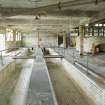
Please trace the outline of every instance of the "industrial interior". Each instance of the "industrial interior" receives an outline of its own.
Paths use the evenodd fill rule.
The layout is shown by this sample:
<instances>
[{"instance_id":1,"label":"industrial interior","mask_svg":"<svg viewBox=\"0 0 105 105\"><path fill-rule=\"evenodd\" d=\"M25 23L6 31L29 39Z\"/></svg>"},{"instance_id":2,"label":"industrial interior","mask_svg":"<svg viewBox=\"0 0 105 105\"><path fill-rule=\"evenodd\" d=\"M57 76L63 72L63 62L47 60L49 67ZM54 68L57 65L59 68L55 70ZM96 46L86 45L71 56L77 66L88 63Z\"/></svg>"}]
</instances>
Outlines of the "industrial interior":
<instances>
[{"instance_id":1,"label":"industrial interior","mask_svg":"<svg viewBox=\"0 0 105 105\"><path fill-rule=\"evenodd\" d=\"M105 105L105 0L0 0L0 105Z\"/></svg>"}]
</instances>

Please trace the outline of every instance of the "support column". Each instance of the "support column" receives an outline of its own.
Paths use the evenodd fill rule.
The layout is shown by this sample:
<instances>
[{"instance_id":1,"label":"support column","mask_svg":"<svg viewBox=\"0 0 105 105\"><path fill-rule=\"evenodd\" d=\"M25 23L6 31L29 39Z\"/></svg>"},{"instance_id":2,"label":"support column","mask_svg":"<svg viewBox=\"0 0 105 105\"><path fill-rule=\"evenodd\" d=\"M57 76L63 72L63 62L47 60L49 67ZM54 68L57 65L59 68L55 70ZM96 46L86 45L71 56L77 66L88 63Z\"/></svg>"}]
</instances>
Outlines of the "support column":
<instances>
[{"instance_id":1,"label":"support column","mask_svg":"<svg viewBox=\"0 0 105 105\"><path fill-rule=\"evenodd\" d=\"M40 41L39 30L37 34L38 34L38 48L40 48Z\"/></svg>"},{"instance_id":2,"label":"support column","mask_svg":"<svg viewBox=\"0 0 105 105\"><path fill-rule=\"evenodd\" d=\"M82 25L80 25L79 29L80 41L80 55L83 55L84 51L84 26Z\"/></svg>"},{"instance_id":3,"label":"support column","mask_svg":"<svg viewBox=\"0 0 105 105\"><path fill-rule=\"evenodd\" d=\"M13 30L13 39L14 47L16 47L16 30Z\"/></svg>"},{"instance_id":4,"label":"support column","mask_svg":"<svg viewBox=\"0 0 105 105\"><path fill-rule=\"evenodd\" d=\"M15 40L16 36L16 30L13 30L13 40L16 41L16 38Z\"/></svg>"},{"instance_id":5,"label":"support column","mask_svg":"<svg viewBox=\"0 0 105 105\"><path fill-rule=\"evenodd\" d=\"M66 45L66 35L63 35L63 42L64 48L68 47Z\"/></svg>"}]
</instances>

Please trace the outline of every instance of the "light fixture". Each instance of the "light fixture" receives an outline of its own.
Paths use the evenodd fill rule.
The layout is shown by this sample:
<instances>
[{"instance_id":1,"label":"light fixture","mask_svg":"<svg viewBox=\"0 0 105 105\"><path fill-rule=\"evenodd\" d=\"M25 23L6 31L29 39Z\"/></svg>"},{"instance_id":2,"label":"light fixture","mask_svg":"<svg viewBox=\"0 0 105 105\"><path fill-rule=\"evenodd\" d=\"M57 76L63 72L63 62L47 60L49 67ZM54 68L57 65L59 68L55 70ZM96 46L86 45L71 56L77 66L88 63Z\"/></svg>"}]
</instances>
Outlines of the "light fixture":
<instances>
[{"instance_id":1,"label":"light fixture","mask_svg":"<svg viewBox=\"0 0 105 105\"><path fill-rule=\"evenodd\" d=\"M99 24L100 28L102 25L103 24Z\"/></svg>"},{"instance_id":2,"label":"light fixture","mask_svg":"<svg viewBox=\"0 0 105 105\"><path fill-rule=\"evenodd\" d=\"M58 5L58 9L61 10L62 8L62 4L59 0Z\"/></svg>"},{"instance_id":3,"label":"light fixture","mask_svg":"<svg viewBox=\"0 0 105 105\"><path fill-rule=\"evenodd\" d=\"M35 18L35 20L40 20L40 15L36 15Z\"/></svg>"},{"instance_id":4,"label":"light fixture","mask_svg":"<svg viewBox=\"0 0 105 105\"><path fill-rule=\"evenodd\" d=\"M85 24L85 26L89 26L89 24Z\"/></svg>"},{"instance_id":5,"label":"light fixture","mask_svg":"<svg viewBox=\"0 0 105 105\"><path fill-rule=\"evenodd\" d=\"M98 25L100 24L95 24L96 27L100 26Z\"/></svg>"}]
</instances>

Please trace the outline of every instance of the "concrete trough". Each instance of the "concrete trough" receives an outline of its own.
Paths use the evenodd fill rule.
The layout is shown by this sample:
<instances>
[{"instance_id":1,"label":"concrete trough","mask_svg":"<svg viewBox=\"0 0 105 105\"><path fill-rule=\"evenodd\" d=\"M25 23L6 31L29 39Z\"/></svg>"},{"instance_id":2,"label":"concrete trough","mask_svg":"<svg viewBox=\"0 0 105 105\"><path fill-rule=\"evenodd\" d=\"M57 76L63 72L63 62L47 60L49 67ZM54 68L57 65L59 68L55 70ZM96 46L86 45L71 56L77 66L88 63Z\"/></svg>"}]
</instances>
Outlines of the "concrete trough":
<instances>
[{"instance_id":1,"label":"concrete trough","mask_svg":"<svg viewBox=\"0 0 105 105\"><path fill-rule=\"evenodd\" d=\"M12 61L11 62L7 64L2 67L1 66L0 75L0 84L7 79L8 79L8 75L9 77L15 70L15 63L16 62Z\"/></svg>"},{"instance_id":2,"label":"concrete trough","mask_svg":"<svg viewBox=\"0 0 105 105\"><path fill-rule=\"evenodd\" d=\"M8 61L9 62L1 66L0 71L0 83L1 83L7 79L8 79L8 76L12 75L13 72L15 72L16 60L10 59L12 60ZM26 55L28 50L26 49L20 49L19 52L22 52L18 55ZM9 60L8 58L7 60Z\"/></svg>"},{"instance_id":3,"label":"concrete trough","mask_svg":"<svg viewBox=\"0 0 105 105\"><path fill-rule=\"evenodd\" d=\"M97 105L105 105L105 86L104 84L100 84L96 82L96 78L93 78L92 75L86 74L85 74L74 65L69 62L65 59L63 57L62 62L61 60L63 67L64 65L65 70L68 74L69 76L73 78L73 79L81 88L86 94L87 96L93 100L96 104ZM49 50L51 55L58 55L54 50L49 48L48 50ZM58 58L55 59L60 61L60 59Z\"/></svg>"},{"instance_id":4,"label":"concrete trough","mask_svg":"<svg viewBox=\"0 0 105 105\"><path fill-rule=\"evenodd\" d=\"M58 105L56 99L52 84L50 78L46 64L46 63L43 57L43 53L42 53L41 49L37 49L35 53L36 55L36 59L35 59L31 75L30 79L29 90L28 88L28 93L26 101L26 104L24 105Z\"/></svg>"}]
</instances>

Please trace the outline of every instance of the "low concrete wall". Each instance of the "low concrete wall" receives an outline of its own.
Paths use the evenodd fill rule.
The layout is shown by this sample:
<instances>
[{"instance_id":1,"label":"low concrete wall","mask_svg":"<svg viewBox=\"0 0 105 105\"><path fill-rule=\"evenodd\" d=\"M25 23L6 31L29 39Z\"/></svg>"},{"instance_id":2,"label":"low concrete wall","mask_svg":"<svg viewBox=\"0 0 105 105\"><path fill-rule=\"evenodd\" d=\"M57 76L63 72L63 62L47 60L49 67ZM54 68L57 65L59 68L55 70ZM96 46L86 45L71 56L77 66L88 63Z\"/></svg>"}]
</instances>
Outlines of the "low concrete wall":
<instances>
[{"instance_id":1,"label":"low concrete wall","mask_svg":"<svg viewBox=\"0 0 105 105\"><path fill-rule=\"evenodd\" d=\"M10 60L12 61L4 65L0 68L0 83L1 83L7 79L8 79L8 77L12 75L12 74L15 70L16 60ZM20 49L20 52L22 52L18 55L22 56L21 55L25 56L27 54L28 50L26 49ZM22 61L23 60L19 59L18 62Z\"/></svg>"},{"instance_id":2,"label":"low concrete wall","mask_svg":"<svg viewBox=\"0 0 105 105\"><path fill-rule=\"evenodd\" d=\"M66 72L68 72L68 75L73 78L74 82L75 80L76 82L82 89L87 95L87 96L93 100L96 104L97 105L105 105L105 86L101 86L95 82L95 81L90 78L85 74L83 73L79 70L78 69L77 67L76 67L72 64L67 61L68 60L63 59L62 62L62 64L65 68ZM54 50L50 49L49 50L53 56L54 55L58 53L54 52ZM57 58L55 58L58 60L61 60Z\"/></svg>"},{"instance_id":3,"label":"low concrete wall","mask_svg":"<svg viewBox=\"0 0 105 105\"><path fill-rule=\"evenodd\" d=\"M44 61L46 68L46 70L48 77L51 90L54 102L54 105L58 105L57 97L56 97L55 93L52 82L51 81L51 80L48 70L47 66L45 61Z\"/></svg>"},{"instance_id":4,"label":"low concrete wall","mask_svg":"<svg viewBox=\"0 0 105 105\"><path fill-rule=\"evenodd\" d=\"M0 73L0 83L1 83L7 79L8 79L8 75L9 77L15 70L15 61L13 61L9 63L8 64L1 68Z\"/></svg>"},{"instance_id":5,"label":"low concrete wall","mask_svg":"<svg viewBox=\"0 0 105 105\"><path fill-rule=\"evenodd\" d=\"M70 64L69 62L64 59L63 58L62 63L66 69L66 72L68 72L70 76L71 77L77 82L75 83L79 83L78 84L83 90L87 95L88 96L97 104L95 105L105 105L105 92L104 88L103 88L99 86L97 85L99 84L97 84L91 79L83 73L77 69L74 65Z\"/></svg>"}]
</instances>

